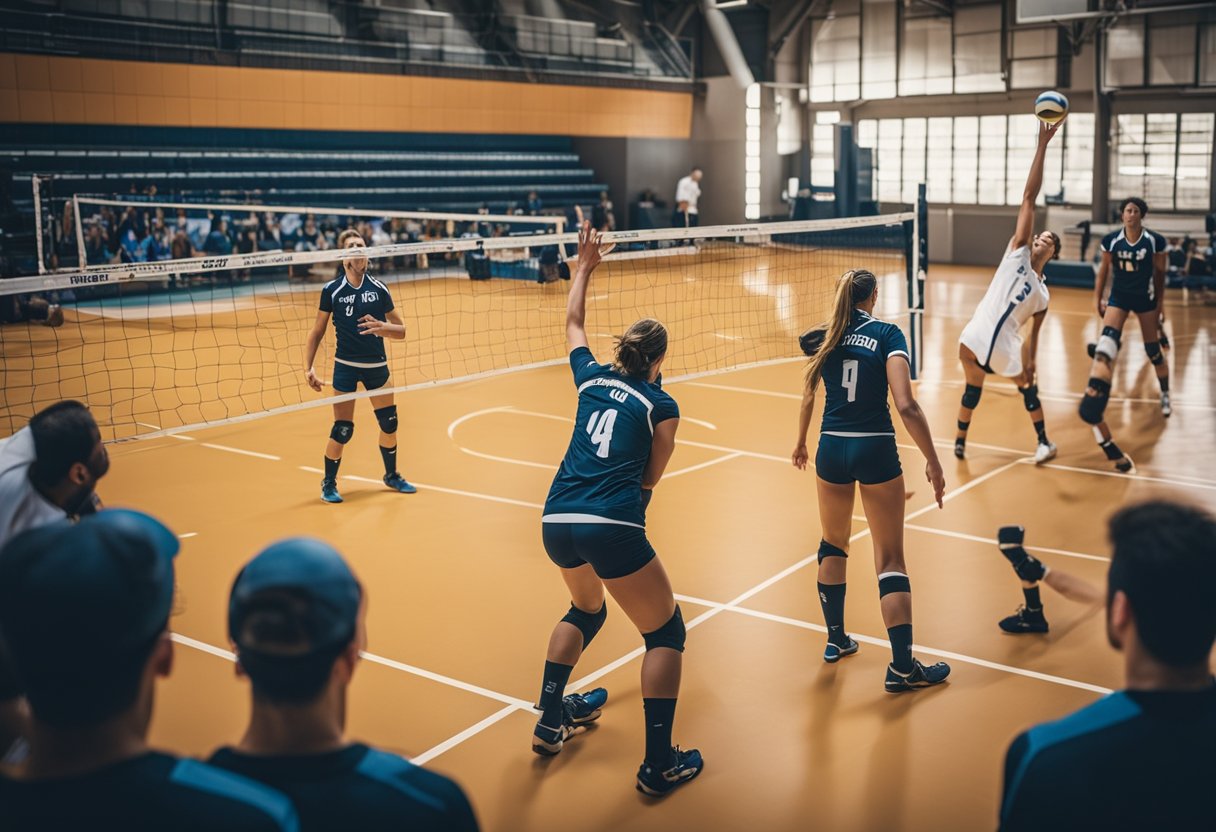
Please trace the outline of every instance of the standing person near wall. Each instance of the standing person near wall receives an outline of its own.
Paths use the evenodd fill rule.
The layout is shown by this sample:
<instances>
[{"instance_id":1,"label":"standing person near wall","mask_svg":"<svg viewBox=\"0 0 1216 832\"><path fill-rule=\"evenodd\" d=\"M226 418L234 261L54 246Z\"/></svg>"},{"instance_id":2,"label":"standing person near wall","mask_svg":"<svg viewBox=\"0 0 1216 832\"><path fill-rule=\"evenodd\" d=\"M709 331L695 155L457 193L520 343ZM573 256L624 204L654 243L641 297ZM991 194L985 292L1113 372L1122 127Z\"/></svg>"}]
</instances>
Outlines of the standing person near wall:
<instances>
[{"instance_id":1,"label":"standing person near wall","mask_svg":"<svg viewBox=\"0 0 1216 832\"><path fill-rule=\"evenodd\" d=\"M678 181L676 188L675 200L676 206L672 216L672 225L678 227L695 227L699 225L698 202L701 193L700 182L704 173L700 168L694 166L689 173Z\"/></svg>"}]
</instances>

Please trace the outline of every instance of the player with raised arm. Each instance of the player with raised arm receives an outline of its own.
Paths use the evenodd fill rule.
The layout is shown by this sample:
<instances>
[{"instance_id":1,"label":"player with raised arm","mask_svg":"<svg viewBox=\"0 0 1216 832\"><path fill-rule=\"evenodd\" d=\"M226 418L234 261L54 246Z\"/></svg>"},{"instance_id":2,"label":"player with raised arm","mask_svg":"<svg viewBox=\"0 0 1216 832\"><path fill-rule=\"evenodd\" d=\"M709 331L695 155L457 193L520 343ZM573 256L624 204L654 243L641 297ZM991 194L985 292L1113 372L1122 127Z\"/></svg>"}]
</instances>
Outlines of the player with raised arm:
<instances>
[{"instance_id":1,"label":"player with raised arm","mask_svg":"<svg viewBox=\"0 0 1216 832\"><path fill-rule=\"evenodd\" d=\"M940 507L946 486L927 421L912 392L907 341L897 326L871 316L877 299L877 279L871 271L857 269L845 272L838 280L833 316L807 370L793 464L802 471L808 463L807 435L813 414L815 392L822 379L825 389L825 403L815 464L822 537L818 551L818 589L829 636L823 659L830 664L858 651L858 644L844 628L847 555L852 524L855 484L859 484L862 503L872 534L881 608L894 656L884 679L886 691L895 693L943 683L951 671L945 662L926 667L913 657L911 590L903 548L905 488L888 402L889 389L904 424L926 459L926 475Z\"/></svg>"},{"instance_id":2,"label":"player with raised arm","mask_svg":"<svg viewBox=\"0 0 1216 832\"><path fill-rule=\"evenodd\" d=\"M645 510L673 452L680 413L674 399L660 388L660 371L667 353L667 331L654 319L639 319L618 339L614 363L598 364L590 350L584 325L587 285L603 254L600 235L584 221L579 234L577 267L569 290L565 333L578 401L573 435L547 497L542 518L542 538L548 556L559 568L572 598L571 608L553 630L548 647L538 708L542 711L532 737L532 750L547 757L559 753L565 742L599 717L608 693L600 687L585 694L563 695L574 665L606 620L605 588L641 633L646 647L641 673L647 751L637 776L637 790L651 796L662 796L699 775L703 765L700 752L671 746L672 730L682 669L685 627L668 575L645 534Z\"/></svg>"},{"instance_id":3,"label":"player with raised arm","mask_svg":"<svg viewBox=\"0 0 1216 832\"><path fill-rule=\"evenodd\" d=\"M1121 206L1122 228L1105 236L1101 243L1102 258L1095 281L1095 302L1103 324L1102 332L1093 351L1090 376L1078 410L1082 420L1091 425L1100 448L1119 472L1128 473L1134 470L1134 463L1114 442L1103 415L1110 396L1114 363L1121 345L1122 332L1129 315L1134 312L1139 320L1146 353L1154 367L1161 390L1161 407L1163 415L1168 418L1171 414L1168 365L1162 349L1160 325L1164 323L1164 284L1167 258L1165 237L1142 226L1143 218L1148 212L1147 204L1141 199L1133 197L1124 200ZM1110 279L1109 298L1105 293Z\"/></svg>"},{"instance_id":4,"label":"player with raised arm","mask_svg":"<svg viewBox=\"0 0 1216 832\"><path fill-rule=\"evenodd\" d=\"M1039 333L1048 308L1049 296L1042 273L1046 263L1059 257L1060 238L1051 230L1033 234L1035 203L1041 188L1047 145L1063 123L1063 119L1053 125L1040 123L1037 147L1026 183L1014 233L986 293L960 336L959 356L965 376L965 388L959 409L954 454L959 459L965 458L965 444L973 413L980 400L986 375L993 373L1012 379L1021 394L1037 435L1035 464L1042 464L1055 457L1058 448L1047 438L1036 378L1036 359ZM1020 330L1029 319L1032 323L1028 340L1024 344Z\"/></svg>"},{"instance_id":5,"label":"player with raised arm","mask_svg":"<svg viewBox=\"0 0 1216 832\"><path fill-rule=\"evenodd\" d=\"M390 376L383 338L405 339L405 327L386 286L367 273L368 261L366 256L355 254L342 262L342 273L322 288L319 310L304 347L304 363L307 383L315 391L322 392L324 384L315 373L314 361L331 315L336 336L336 344L332 385L338 394L355 392L360 382L368 391L386 386ZM392 392L371 396L371 403L380 428L379 445L385 469L384 482L389 488L402 493L413 493L417 490L397 471L397 410ZM355 402L352 398L333 404L334 422L325 452L322 500L332 503L343 502L337 488L337 475L345 445L353 436ZM349 250L365 248L365 243L357 230L347 229L339 236L338 247Z\"/></svg>"}]
</instances>

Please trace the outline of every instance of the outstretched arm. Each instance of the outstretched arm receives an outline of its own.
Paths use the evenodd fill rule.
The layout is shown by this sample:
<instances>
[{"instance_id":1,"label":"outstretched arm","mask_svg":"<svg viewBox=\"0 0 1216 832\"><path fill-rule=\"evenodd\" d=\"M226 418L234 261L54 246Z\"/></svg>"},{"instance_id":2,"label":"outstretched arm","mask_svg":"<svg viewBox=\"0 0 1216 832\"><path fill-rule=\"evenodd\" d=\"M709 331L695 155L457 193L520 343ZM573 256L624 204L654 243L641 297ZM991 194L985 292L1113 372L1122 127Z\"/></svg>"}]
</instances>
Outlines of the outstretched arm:
<instances>
[{"instance_id":1,"label":"outstretched arm","mask_svg":"<svg viewBox=\"0 0 1216 832\"><path fill-rule=\"evenodd\" d=\"M1106 306L1106 299L1105 290L1112 266L1112 260L1110 252L1104 250L1101 255L1101 259L1097 274L1095 278L1095 301L1098 311L1099 317L1104 317Z\"/></svg>"},{"instance_id":2,"label":"outstretched arm","mask_svg":"<svg viewBox=\"0 0 1216 832\"><path fill-rule=\"evenodd\" d=\"M1154 255L1153 262L1154 266L1153 279L1154 290L1157 301L1157 311L1162 320L1164 320L1164 311L1165 279L1168 266L1168 255L1163 251Z\"/></svg>"},{"instance_id":3,"label":"outstretched arm","mask_svg":"<svg viewBox=\"0 0 1216 832\"><path fill-rule=\"evenodd\" d=\"M576 348L589 346L585 328L585 305L587 289L591 275L599 264L604 254L611 250L611 246L601 250L601 233L592 229L589 221L584 221L579 230L577 265L575 273L572 277L568 298L566 321L567 352L572 351Z\"/></svg>"},{"instance_id":4,"label":"outstretched arm","mask_svg":"<svg viewBox=\"0 0 1216 832\"><path fill-rule=\"evenodd\" d=\"M1047 145L1066 119L1062 119L1052 126L1040 121L1037 147L1026 183L1014 233L1010 243L1010 248L1015 249L1029 244L1033 234L1035 202L1041 189Z\"/></svg>"},{"instance_id":5,"label":"outstretched arm","mask_svg":"<svg viewBox=\"0 0 1216 832\"><path fill-rule=\"evenodd\" d=\"M944 476L926 417L913 395L910 376L910 366L907 359L901 356L891 356L886 363L887 379L896 407L905 426L914 441L926 459L926 476L933 489L936 502L941 508L945 487Z\"/></svg>"},{"instance_id":6,"label":"outstretched arm","mask_svg":"<svg viewBox=\"0 0 1216 832\"><path fill-rule=\"evenodd\" d=\"M810 424L812 419L814 406L814 391L805 388L800 410L799 425L796 446L792 456L792 464L800 470L805 470L809 457L806 443Z\"/></svg>"},{"instance_id":7,"label":"outstretched arm","mask_svg":"<svg viewBox=\"0 0 1216 832\"><path fill-rule=\"evenodd\" d=\"M324 311L318 311L314 325L307 335L304 350L304 367L306 374L306 380L310 387L319 393L323 387L322 382L317 378L313 365L315 357L331 315Z\"/></svg>"}]
</instances>

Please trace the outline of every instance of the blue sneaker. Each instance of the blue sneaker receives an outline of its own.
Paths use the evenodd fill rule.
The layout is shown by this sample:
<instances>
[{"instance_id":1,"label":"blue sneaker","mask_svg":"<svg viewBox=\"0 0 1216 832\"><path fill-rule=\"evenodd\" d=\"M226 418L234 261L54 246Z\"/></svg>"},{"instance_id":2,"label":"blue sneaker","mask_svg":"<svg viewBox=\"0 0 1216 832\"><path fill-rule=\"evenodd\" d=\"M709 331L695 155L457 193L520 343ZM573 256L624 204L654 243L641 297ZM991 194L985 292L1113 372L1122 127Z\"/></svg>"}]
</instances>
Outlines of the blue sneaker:
<instances>
[{"instance_id":1,"label":"blue sneaker","mask_svg":"<svg viewBox=\"0 0 1216 832\"><path fill-rule=\"evenodd\" d=\"M390 488L402 493L411 494L417 491L416 487L405 480L399 472L395 472L387 475L383 478L384 483Z\"/></svg>"},{"instance_id":2,"label":"blue sneaker","mask_svg":"<svg viewBox=\"0 0 1216 832\"><path fill-rule=\"evenodd\" d=\"M940 684L946 680L950 673L950 666L942 661L926 667L919 660L913 659L913 669L907 674L901 674L896 671L893 666L889 665L886 673L885 686L886 691L890 693L896 693L923 688Z\"/></svg>"},{"instance_id":3,"label":"blue sneaker","mask_svg":"<svg viewBox=\"0 0 1216 832\"><path fill-rule=\"evenodd\" d=\"M673 749L673 765L663 772L644 761L639 770L637 777L637 790L649 796L658 797L665 796L679 786L696 778L703 769L703 760L699 750L693 749L684 752L677 745Z\"/></svg>"},{"instance_id":4,"label":"blue sneaker","mask_svg":"<svg viewBox=\"0 0 1216 832\"><path fill-rule=\"evenodd\" d=\"M823 658L826 663L835 663L844 657L856 654L859 649L859 644L850 637L846 635L846 644L842 646L837 645L830 641L826 645Z\"/></svg>"},{"instance_id":5,"label":"blue sneaker","mask_svg":"<svg viewBox=\"0 0 1216 832\"><path fill-rule=\"evenodd\" d=\"M339 493L337 487L335 480L324 479L322 482L322 489L321 496L323 501L330 503L340 503L344 500Z\"/></svg>"},{"instance_id":6,"label":"blue sneaker","mask_svg":"<svg viewBox=\"0 0 1216 832\"><path fill-rule=\"evenodd\" d=\"M587 725L597 720L602 713L601 709L609 697L605 688L596 688L584 694L572 694L562 698L563 718L561 727L549 727L538 721L534 729L532 745L534 752L543 756L554 756L559 753L567 740L574 736L587 730Z\"/></svg>"},{"instance_id":7,"label":"blue sneaker","mask_svg":"<svg viewBox=\"0 0 1216 832\"><path fill-rule=\"evenodd\" d=\"M608 692L603 688L596 688L582 694L574 693L563 698L563 706L566 713L574 725L584 725L596 721L602 713L601 709L608 699Z\"/></svg>"}]
</instances>

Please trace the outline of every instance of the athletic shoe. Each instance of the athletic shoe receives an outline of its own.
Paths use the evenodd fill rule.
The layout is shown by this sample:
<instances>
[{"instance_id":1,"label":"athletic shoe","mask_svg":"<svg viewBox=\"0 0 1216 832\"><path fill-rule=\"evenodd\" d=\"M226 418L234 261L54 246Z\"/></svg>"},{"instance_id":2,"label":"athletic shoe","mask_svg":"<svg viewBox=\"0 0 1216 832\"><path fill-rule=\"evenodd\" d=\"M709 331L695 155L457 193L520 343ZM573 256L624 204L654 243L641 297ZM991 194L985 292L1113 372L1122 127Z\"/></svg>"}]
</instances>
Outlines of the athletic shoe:
<instances>
[{"instance_id":1,"label":"athletic shoe","mask_svg":"<svg viewBox=\"0 0 1216 832\"><path fill-rule=\"evenodd\" d=\"M1014 614L1003 619L999 623L1000 630L1010 634L1036 634L1047 633L1049 628L1042 609L1030 610L1023 605L1017 608Z\"/></svg>"},{"instance_id":2,"label":"athletic shoe","mask_svg":"<svg viewBox=\"0 0 1216 832\"><path fill-rule=\"evenodd\" d=\"M826 663L837 663L841 658L852 655L857 653L859 649L859 644L850 637L846 635L846 644L842 646L837 645L830 641L826 644L823 658Z\"/></svg>"},{"instance_id":3,"label":"athletic shoe","mask_svg":"<svg viewBox=\"0 0 1216 832\"><path fill-rule=\"evenodd\" d=\"M1012 565L1015 572L1021 580L1032 582L1042 581L1048 571L1042 562L1027 553L1022 546L1024 538L1024 529L1020 526L1004 526L998 532L998 545L1003 555Z\"/></svg>"},{"instance_id":4,"label":"athletic shoe","mask_svg":"<svg viewBox=\"0 0 1216 832\"><path fill-rule=\"evenodd\" d=\"M1047 462L1054 458L1057 454L1057 446L1053 443L1049 441L1047 442L1038 444L1034 457L1035 464L1039 465Z\"/></svg>"},{"instance_id":5,"label":"athletic shoe","mask_svg":"<svg viewBox=\"0 0 1216 832\"><path fill-rule=\"evenodd\" d=\"M965 439L956 439L954 445L954 455L956 458L961 460L965 458Z\"/></svg>"},{"instance_id":6,"label":"athletic shoe","mask_svg":"<svg viewBox=\"0 0 1216 832\"><path fill-rule=\"evenodd\" d=\"M1096 343L1087 343L1087 353L1089 358L1094 359L1096 355Z\"/></svg>"},{"instance_id":7,"label":"athletic shoe","mask_svg":"<svg viewBox=\"0 0 1216 832\"><path fill-rule=\"evenodd\" d=\"M337 488L336 481L326 479L322 481L322 489L321 496L323 501L330 503L340 503L344 500L339 493Z\"/></svg>"},{"instance_id":8,"label":"athletic shoe","mask_svg":"<svg viewBox=\"0 0 1216 832\"><path fill-rule=\"evenodd\" d=\"M950 666L942 661L926 667L919 660L913 659L913 669L907 674L899 674L892 665L888 666L885 682L885 690L890 693L896 693L923 688L940 684L946 680L950 673Z\"/></svg>"},{"instance_id":9,"label":"athletic shoe","mask_svg":"<svg viewBox=\"0 0 1216 832\"><path fill-rule=\"evenodd\" d=\"M577 693L565 696L563 700L563 707L571 722L575 725L583 725L595 721L600 717L602 708L608 698L608 692L603 688L596 688L582 694Z\"/></svg>"},{"instance_id":10,"label":"athletic shoe","mask_svg":"<svg viewBox=\"0 0 1216 832\"><path fill-rule=\"evenodd\" d=\"M394 472L385 476L383 480L388 487L401 493L411 494L417 491L416 487L409 483L397 472Z\"/></svg>"},{"instance_id":11,"label":"athletic shoe","mask_svg":"<svg viewBox=\"0 0 1216 832\"><path fill-rule=\"evenodd\" d=\"M562 701L562 726L556 729L543 725L539 720L534 730L533 751L543 756L553 756L560 752L566 740L573 736L586 730L585 726L599 718L602 712L601 708L607 702L608 694L605 688L596 688L584 694L572 694L564 697Z\"/></svg>"},{"instance_id":12,"label":"athletic shoe","mask_svg":"<svg viewBox=\"0 0 1216 832\"><path fill-rule=\"evenodd\" d=\"M1161 408L1163 417L1168 418L1172 415L1172 409L1169 392L1161 392Z\"/></svg>"},{"instance_id":13,"label":"athletic shoe","mask_svg":"<svg viewBox=\"0 0 1216 832\"><path fill-rule=\"evenodd\" d=\"M532 750L542 756L555 756L561 751L566 741L574 736L587 730L586 727L573 724L569 719L568 714L564 712L562 724L556 728L551 728L538 721L535 727L532 742Z\"/></svg>"},{"instance_id":14,"label":"athletic shoe","mask_svg":"<svg viewBox=\"0 0 1216 832\"><path fill-rule=\"evenodd\" d=\"M644 761L640 767L637 777L637 790L650 796L661 797L669 793L679 786L696 778L703 769L703 759L698 749L683 751L677 746L672 748L673 765L664 772Z\"/></svg>"},{"instance_id":15,"label":"athletic shoe","mask_svg":"<svg viewBox=\"0 0 1216 832\"><path fill-rule=\"evenodd\" d=\"M1116 461L1114 466L1117 471L1121 473L1134 473L1136 469L1133 460L1124 452L1122 456L1118 461Z\"/></svg>"}]
</instances>

